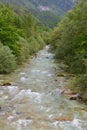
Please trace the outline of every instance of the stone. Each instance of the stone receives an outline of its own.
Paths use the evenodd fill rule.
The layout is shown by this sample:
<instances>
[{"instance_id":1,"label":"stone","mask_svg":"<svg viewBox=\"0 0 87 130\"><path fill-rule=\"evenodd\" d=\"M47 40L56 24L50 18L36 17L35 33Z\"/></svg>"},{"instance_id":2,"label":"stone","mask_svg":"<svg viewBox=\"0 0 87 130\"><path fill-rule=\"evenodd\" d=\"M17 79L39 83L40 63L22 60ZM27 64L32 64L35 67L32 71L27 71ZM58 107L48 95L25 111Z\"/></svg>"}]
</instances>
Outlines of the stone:
<instances>
[{"instance_id":1,"label":"stone","mask_svg":"<svg viewBox=\"0 0 87 130\"><path fill-rule=\"evenodd\" d=\"M64 77L64 74L60 73L58 73L57 76L60 77Z\"/></svg>"},{"instance_id":2,"label":"stone","mask_svg":"<svg viewBox=\"0 0 87 130\"><path fill-rule=\"evenodd\" d=\"M70 121L74 120L70 117L64 116L66 117L61 117L55 118L55 120L60 121Z\"/></svg>"},{"instance_id":3,"label":"stone","mask_svg":"<svg viewBox=\"0 0 87 130\"><path fill-rule=\"evenodd\" d=\"M49 59L49 57L45 57L48 59Z\"/></svg>"},{"instance_id":4,"label":"stone","mask_svg":"<svg viewBox=\"0 0 87 130\"><path fill-rule=\"evenodd\" d=\"M16 112L17 116L18 115L22 114L22 112Z\"/></svg>"},{"instance_id":5,"label":"stone","mask_svg":"<svg viewBox=\"0 0 87 130\"><path fill-rule=\"evenodd\" d=\"M57 82L57 79L53 80Z\"/></svg>"},{"instance_id":6,"label":"stone","mask_svg":"<svg viewBox=\"0 0 87 130\"><path fill-rule=\"evenodd\" d=\"M67 90L62 90L61 94L66 95L73 95L77 94L77 93L70 90L71 89L65 89Z\"/></svg>"},{"instance_id":7,"label":"stone","mask_svg":"<svg viewBox=\"0 0 87 130\"><path fill-rule=\"evenodd\" d=\"M0 80L0 86L8 86L12 84L7 80Z\"/></svg>"},{"instance_id":8,"label":"stone","mask_svg":"<svg viewBox=\"0 0 87 130\"><path fill-rule=\"evenodd\" d=\"M72 96L68 99L73 100L82 100L83 99L80 94L77 94Z\"/></svg>"}]
</instances>

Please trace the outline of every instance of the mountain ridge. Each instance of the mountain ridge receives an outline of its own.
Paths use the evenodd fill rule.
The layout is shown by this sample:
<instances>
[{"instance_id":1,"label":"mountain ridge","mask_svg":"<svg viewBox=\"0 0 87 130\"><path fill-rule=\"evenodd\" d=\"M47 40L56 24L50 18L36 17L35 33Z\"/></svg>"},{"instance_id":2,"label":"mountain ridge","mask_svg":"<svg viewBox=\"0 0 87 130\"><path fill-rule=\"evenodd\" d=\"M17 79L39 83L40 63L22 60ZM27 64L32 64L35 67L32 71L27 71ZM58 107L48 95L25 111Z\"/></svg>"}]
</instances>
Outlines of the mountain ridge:
<instances>
[{"instance_id":1,"label":"mountain ridge","mask_svg":"<svg viewBox=\"0 0 87 130\"><path fill-rule=\"evenodd\" d=\"M27 1L21 0L1 0L1 2L5 3L6 5L6 3L17 6L20 6L34 14L42 23L50 27L53 27L59 20L60 22L61 17L63 17L65 13L73 7L76 0L61 0L63 1L59 0L36 0L38 1L34 0L25 0ZM51 21L52 19L52 23Z\"/></svg>"}]
</instances>

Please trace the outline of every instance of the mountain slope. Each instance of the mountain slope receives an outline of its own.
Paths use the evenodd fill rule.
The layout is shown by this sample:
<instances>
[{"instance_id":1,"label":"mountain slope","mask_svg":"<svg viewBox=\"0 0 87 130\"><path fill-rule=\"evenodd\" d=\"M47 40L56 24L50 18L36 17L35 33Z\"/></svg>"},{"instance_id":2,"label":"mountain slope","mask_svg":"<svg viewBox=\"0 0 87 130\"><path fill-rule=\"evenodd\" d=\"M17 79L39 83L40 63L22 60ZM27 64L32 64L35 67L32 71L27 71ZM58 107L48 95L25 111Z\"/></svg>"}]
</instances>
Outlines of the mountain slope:
<instances>
[{"instance_id":1,"label":"mountain slope","mask_svg":"<svg viewBox=\"0 0 87 130\"><path fill-rule=\"evenodd\" d=\"M31 11L34 15L40 19L40 21L43 21L41 22L47 25L47 26L52 27L60 20L63 15L64 17L64 15L68 10L72 8L76 0L25 0L27 1L23 0L0 0L4 3L8 3L10 4L24 7L25 9Z\"/></svg>"}]
</instances>

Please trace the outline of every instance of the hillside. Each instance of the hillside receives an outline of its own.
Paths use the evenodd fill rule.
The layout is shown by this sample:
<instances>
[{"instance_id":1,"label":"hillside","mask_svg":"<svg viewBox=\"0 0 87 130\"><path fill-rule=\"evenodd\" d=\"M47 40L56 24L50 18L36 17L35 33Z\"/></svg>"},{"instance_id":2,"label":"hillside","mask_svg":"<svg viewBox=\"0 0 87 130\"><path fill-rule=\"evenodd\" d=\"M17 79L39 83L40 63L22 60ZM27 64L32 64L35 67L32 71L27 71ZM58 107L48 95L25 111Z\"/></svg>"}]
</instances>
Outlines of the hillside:
<instances>
[{"instance_id":1,"label":"hillside","mask_svg":"<svg viewBox=\"0 0 87 130\"><path fill-rule=\"evenodd\" d=\"M87 100L87 0L82 0L82 1L78 3L76 7L67 13L67 14L64 18L58 25L57 28L56 26L51 37L51 42L50 40L52 50L55 54L55 56L56 60L60 60L61 61L65 64L66 64L65 69L68 73L73 73L74 75L73 79L69 85L70 88L74 90L75 94L77 91L83 98Z\"/></svg>"},{"instance_id":2,"label":"hillside","mask_svg":"<svg viewBox=\"0 0 87 130\"><path fill-rule=\"evenodd\" d=\"M18 65L20 65L26 61L30 56L35 54L41 49L42 49L45 44L47 40L48 36L49 33L46 32L48 28L46 28L41 24L40 23L35 16L33 16L30 12L26 11L21 8L12 8L14 7L7 5L3 5L1 2L0 5L0 74L7 74L12 72L16 69ZM47 38L44 37L47 35Z\"/></svg>"},{"instance_id":3,"label":"hillside","mask_svg":"<svg viewBox=\"0 0 87 130\"><path fill-rule=\"evenodd\" d=\"M36 16L40 19L41 22L50 27L52 27L60 20L63 15L64 17L64 15L68 10L72 8L76 0L61 0L63 1L59 0L47 0L49 1L45 0L36 0L38 1L34 0L25 0L27 1L21 0L7 0L9 1L5 0L1 0L1 2L5 3L9 3L10 4L24 7L25 9L30 11ZM52 21L52 22L49 21L53 20Z\"/></svg>"}]
</instances>

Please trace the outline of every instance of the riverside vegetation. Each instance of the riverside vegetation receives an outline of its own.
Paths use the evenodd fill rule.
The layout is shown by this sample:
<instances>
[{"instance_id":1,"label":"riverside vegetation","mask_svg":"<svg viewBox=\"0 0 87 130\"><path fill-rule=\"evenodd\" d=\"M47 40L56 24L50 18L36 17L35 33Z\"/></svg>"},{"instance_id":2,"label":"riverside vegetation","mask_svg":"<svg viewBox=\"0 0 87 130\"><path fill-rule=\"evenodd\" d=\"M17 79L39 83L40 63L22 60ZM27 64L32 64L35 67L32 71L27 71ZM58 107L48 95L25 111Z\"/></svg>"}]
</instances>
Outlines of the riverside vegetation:
<instances>
[{"instance_id":1,"label":"riverside vegetation","mask_svg":"<svg viewBox=\"0 0 87 130\"><path fill-rule=\"evenodd\" d=\"M0 73L4 73L5 74L10 73L14 70L16 69L18 64L21 64L32 55L36 53L37 53L37 51L41 49L45 44L46 41L47 43L46 37L49 37L49 29L40 23L40 21L32 15L32 14L25 10L21 8L20 9L17 7L12 7L7 4L8 5L2 5L4 4L0 3Z\"/></svg>"},{"instance_id":2,"label":"riverside vegetation","mask_svg":"<svg viewBox=\"0 0 87 130\"><path fill-rule=\"evenodd\" d=\"M54 52L55 54L55 58L63 61L66 66L66 70L69 72L74 74L75 75L73 79L69 85L71 89L72 89L76 92L79 92L82 96L83 98L87 100L87 0L82 0L84 1L80 1L72 10L68 12L64 18L55 28L53 32L53 34L51 40L51 48Z\"/></svg>"},{"instance_id":3,"label":"riverside vegetation","mask_svg":"<svg viewBox=\"0 0 87 130\"><path fill-rule=\"evenodd\" d=\"M72 81L69 86L72 89L76 92L79 92L83 98L87 100L87 49L87 12L87 1L83 0L82 2L80 1L78 5L75 6L72 10L68 12L63 20L59 23L57 25L52 33L49 28L44 26L39 20L30 13L22 8L15 7L11 7L7 4L8 5L2 5L4 4L0 3L0 73L4 73L5 74L10 73L16 69L18 64L21 64L27 60L31 55L35 54L46 44L51 44L51 49L55 54L55 58L63 61L66 66L66 70L69 72L74 74L74 77Z\"/></svg>"}]
</instances>

